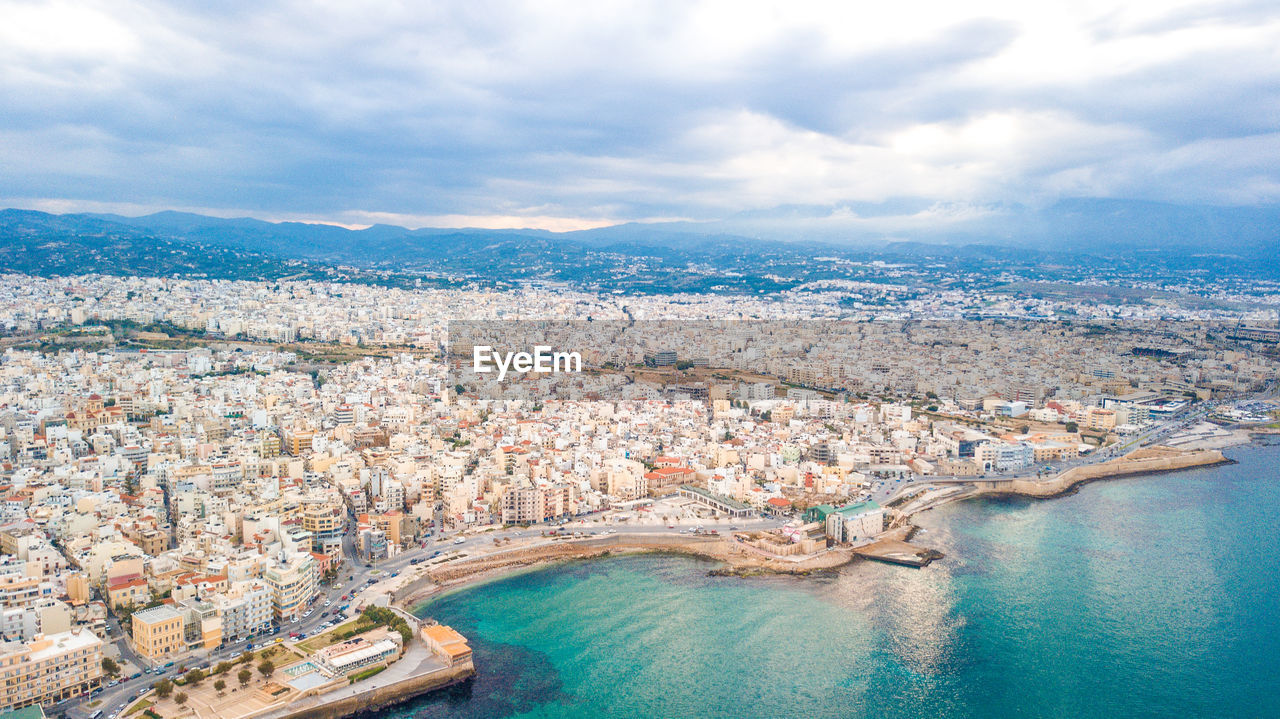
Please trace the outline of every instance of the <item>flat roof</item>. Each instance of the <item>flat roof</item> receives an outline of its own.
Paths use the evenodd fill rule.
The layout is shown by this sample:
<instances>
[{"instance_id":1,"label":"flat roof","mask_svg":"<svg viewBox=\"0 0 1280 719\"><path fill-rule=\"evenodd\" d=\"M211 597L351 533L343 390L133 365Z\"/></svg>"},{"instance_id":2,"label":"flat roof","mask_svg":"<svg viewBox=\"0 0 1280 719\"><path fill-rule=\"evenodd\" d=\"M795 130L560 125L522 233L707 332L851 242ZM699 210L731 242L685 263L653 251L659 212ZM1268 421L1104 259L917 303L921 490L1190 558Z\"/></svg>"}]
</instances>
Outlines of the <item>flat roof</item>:
<instances>
[{"instance_id":1,"label":"flat roof","mask_svg":"<svg viewBox=\"0 0 1280 719\"><path fill-rule=\"evenodd\" d=\"M881 509L880 505L874 501L865 501L834 509L834 511L842 516L849 517Z\"/></svg>"},{"instance_id":2,"label":"flat roof","mask_svg":"<svg viewBox=\"0 0 1280 719\"><path fill-rule=\"evenodd\" d=\"M717 494L697 486L689 484L682 484L681 489L689 491L699 495L709 500L723 504L733 509L744 510L749 510L750 506L734 499Z\"/></svg>"},{"instance_id":3,"label":"flat roof","mask_svg":"<svg viewBox=\"0 0 1280 719\"><path fill-rule=\"evenodd\" d=\"M156 623L175 618L180 618L180 614L170 606L163 605L136 612L132 615L134 621L140 620L145 623Z\"/></svg>"}]
</instances>

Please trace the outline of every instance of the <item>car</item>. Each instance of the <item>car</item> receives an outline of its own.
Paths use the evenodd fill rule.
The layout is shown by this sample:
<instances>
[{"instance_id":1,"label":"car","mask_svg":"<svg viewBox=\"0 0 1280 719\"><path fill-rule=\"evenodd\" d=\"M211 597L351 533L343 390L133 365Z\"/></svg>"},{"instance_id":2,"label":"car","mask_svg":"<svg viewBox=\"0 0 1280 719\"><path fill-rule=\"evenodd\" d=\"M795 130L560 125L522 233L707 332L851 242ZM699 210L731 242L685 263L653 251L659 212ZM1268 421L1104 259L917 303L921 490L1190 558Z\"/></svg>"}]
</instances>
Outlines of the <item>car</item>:
<instances>
[{"instance_id":1,"label":"car","mask_svg":"<svg viewBox=\"0 0 1280 719\"><path fill-rule=\"evenodd\" d=\"M459 537L454 539L453 544L458 545L458 544L462 544L465 542L465 538Z\"/></svg>"},{"instance_id":2,"label":"car","mask_svg":"<svg viewBox=\"0 0 1280 719\"><path fill-rule=\"evenodd\" d=\"M331 606L332 602L328 600L326 600L322 605L326 607Z\"/></svg>"},{"instance_id":3,"label":"car","mask_svg":"<svg viewBox=\"0 0 1280 719\"><path fill-rule=\"evenodd\" d=\"M613 528L611 528L607 530L606 534L614 534L618 531L617 530Z\"/></svg>"}]
</instances>

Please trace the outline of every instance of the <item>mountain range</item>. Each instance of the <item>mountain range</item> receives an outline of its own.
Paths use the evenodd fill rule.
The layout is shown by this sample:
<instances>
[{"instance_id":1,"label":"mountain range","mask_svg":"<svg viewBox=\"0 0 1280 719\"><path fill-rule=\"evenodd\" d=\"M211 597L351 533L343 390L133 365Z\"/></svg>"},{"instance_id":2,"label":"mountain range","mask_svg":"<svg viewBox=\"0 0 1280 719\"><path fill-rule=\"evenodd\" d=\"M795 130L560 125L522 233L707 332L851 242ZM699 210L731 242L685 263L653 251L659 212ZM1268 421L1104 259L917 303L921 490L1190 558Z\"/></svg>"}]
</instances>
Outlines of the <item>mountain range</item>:
<instances>
[{"instance_id":1,"label":"mountain range","mask_svg":"<svg viewBox=\"0 0 1280 719\"><path fill-rule=\"evenodd\" d=\"M217 217L170 211L136 217L108 214L55 214L19 209L0 210L0 270L50 275L98 272L121 274L233 277L335 276L336 267L363 274L420 272L475 278L540 278L599 283L620 273L702 265L733 275L760 265L801 267L819 257L836 256L856 260L924 257L1090 265L1116 257L1153 259L1176 268L1209 256L1217 268L1239 265L1240 271L1280 255L1280 208L1183 206L1146 202L1090 199L1061 201L1045 208L989 207L973 211L895 203L834 208L794 206L734 216L715 222L632 223L575 232L457 228L406 228L384 224L353 230L334 225Z\"/></svg>"}]
</instances>

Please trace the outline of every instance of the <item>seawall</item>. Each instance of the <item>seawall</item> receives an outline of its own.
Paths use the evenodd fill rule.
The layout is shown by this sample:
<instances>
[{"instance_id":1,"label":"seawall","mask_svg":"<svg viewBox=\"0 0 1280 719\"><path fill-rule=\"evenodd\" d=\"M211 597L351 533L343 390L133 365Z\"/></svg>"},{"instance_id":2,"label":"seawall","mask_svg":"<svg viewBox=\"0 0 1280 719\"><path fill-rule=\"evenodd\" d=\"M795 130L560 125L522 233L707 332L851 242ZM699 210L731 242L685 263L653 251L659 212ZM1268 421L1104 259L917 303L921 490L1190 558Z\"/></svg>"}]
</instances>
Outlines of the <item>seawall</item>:
<instances>
[{"instance_id":1,"label":"seawall","mask_svg":"<svg viewBox=\"0 0 1280 719\"><path fill-rule=\"evenodd\" d=\"M1023 478L1004 480L978 480L973 483L981 494L1009 494L1045 498L1057 496L1073 491L1080 485L1088 482L1119 477L1173 471L1232 462L1218 450L1185 451L1166 447L1151 447L1137 450L1123 457L1103 463L1073 468L1048 479Z\"/></svg>"},{"instance_id":2,"label":"seawall","mask_svg":"<svg viewBox=\"0 0 1280 719\"><path fill-rule=\"evenodd\" d=\"M275 719L337 719L381 710L409 700L420 695L462 682L476 674L471 660L457 665L433 672L412 676L392 684L373 688L365 692L279 715Z\"/></svg>"},{"instance_id":3,"label":"seawall","mask_svg":"<svg viewBox=\"0 0 1280 719\"><path fill-rule=\"evenodd\" d=\"M410 606L436 593L453 589L485 576L551 562L595 557L615 552L665 552L680 553L723 561L727 559L727 541L721 537L682 535L653 535L618 534L586 539L559 540L554 543L497 552L477 558L450 562L438 567L428 569L391 592L390 600L393 605Z\"/></svg>"}]
</instances>

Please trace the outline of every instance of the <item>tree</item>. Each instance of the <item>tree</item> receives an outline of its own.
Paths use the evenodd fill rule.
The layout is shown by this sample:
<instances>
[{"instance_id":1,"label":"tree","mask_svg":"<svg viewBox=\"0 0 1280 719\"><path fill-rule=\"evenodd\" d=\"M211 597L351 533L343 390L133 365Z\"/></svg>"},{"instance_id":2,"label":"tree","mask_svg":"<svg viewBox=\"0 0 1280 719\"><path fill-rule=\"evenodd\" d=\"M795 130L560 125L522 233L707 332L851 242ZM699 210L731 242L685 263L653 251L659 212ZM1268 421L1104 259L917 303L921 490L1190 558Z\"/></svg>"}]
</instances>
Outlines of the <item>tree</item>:
<instances>
[{"instance_id":1,"label":"tree","mask_svg":"<svg viewBox=\"0 0 1280 719\"><path fill-rule=\"evenodd\" d=\"M1067 432L1072 433L1078 432L1079 428L1078 424L1074 421L1070 421L1065 424L1065 428Z\"/></svg>"},{"instance_id":2,"label":"tree","mask_svg":"<svg viewBox=\"0 0 1280 719\"><path fill-rule=\"evenodd\" d=\"M215 674L224 674L228 672L233 666L232 662L226 661L222 661L224 662L219 662L214 671Z\"/></svg>"},{"instance_id":3,"label":"tree","mask_svg":"<svg viewBox=\"0 0 1280 719\"><path fill-rule=\"evenodd\" d=\"M255 657L255 653L251 650L245 650L240 656L240 662L247 664L252 663Z\"/></svg>"},{"instance_id":4,"label":"tree","mask_svg":"<svg viewBox=\"0 0 1280 719\"><path fill-rule=\"evenodd\" d=\"M226 683L223 679L219 679L215 681L214 686L215 690L220 694L223 692L226 687Z\"/></svg>"},{"instance_id":5,"label":"tree","mask_svg":"<svg viewBox=\"0 0 1280 719\"><path fill-rule=\"evenodd\" d=\"M114 677L119 675L121 671L119 664L113 659L109 657L104 657L101 662L102 670L108 675Z\"/></svg>"},{"instance_id":6,"label":"tree","mask_svg":"<svg viewBox=\"0 0 1280 719\"><path fill-rule=\"evenodd\" d=\"M163 699L169 697L173 690L173 683L168 679L161 679L155 686L155 691L158 696Z\"/></svg>"},{"instance_id":7,"label":"tree","mask_svg":"<svg viewBox=\"0 0 1280 719\"><path fill-rule=\"evenodd\" d=\"M196 687L207 675L200 669L196 668L191 670L184 675L184 679L186 683Z\"/></svg>"},{"instance_id":8,"label":"tree","mask_svg":"<svg viewBox=\"0 0 1280 719\"><path fill-rule=\"evenodd\" d=\"M1030 430L1029 425L1024 424L1019 427L1019 434L1028 434Z\"/></svg>"},{"instance_id":9,"label":"tree","mask_svg":"<svg viewBox=\"0 0 1280 719\"><path fill-rule=\"evenodd\" d=\"M263 660L258 666L258 671L262 674L264 678L269 676L275 672L275 664L269 660Z\"/></svg>"},{"instance_id":10,"label":"tree","mask_svg":"<svg viewBox=\"0 0 1280 719\"><path fill-rule=\"evenodd\" d=\"M180 692L174 697L174 701L179 705L185 704L188 699L188 695L184 692Z\"/></svg>"},{"instance_id":11,"label":"tree","mask_svg":"<svg viewBox=\"0 0 1280 719\"><path fill-rule=\"evenodd\" d=\"M237 675L237 679L242 687L247 686L247 685L251 679L252 673L249 669L241 669Z\"/></svg>"}]
</instances>

